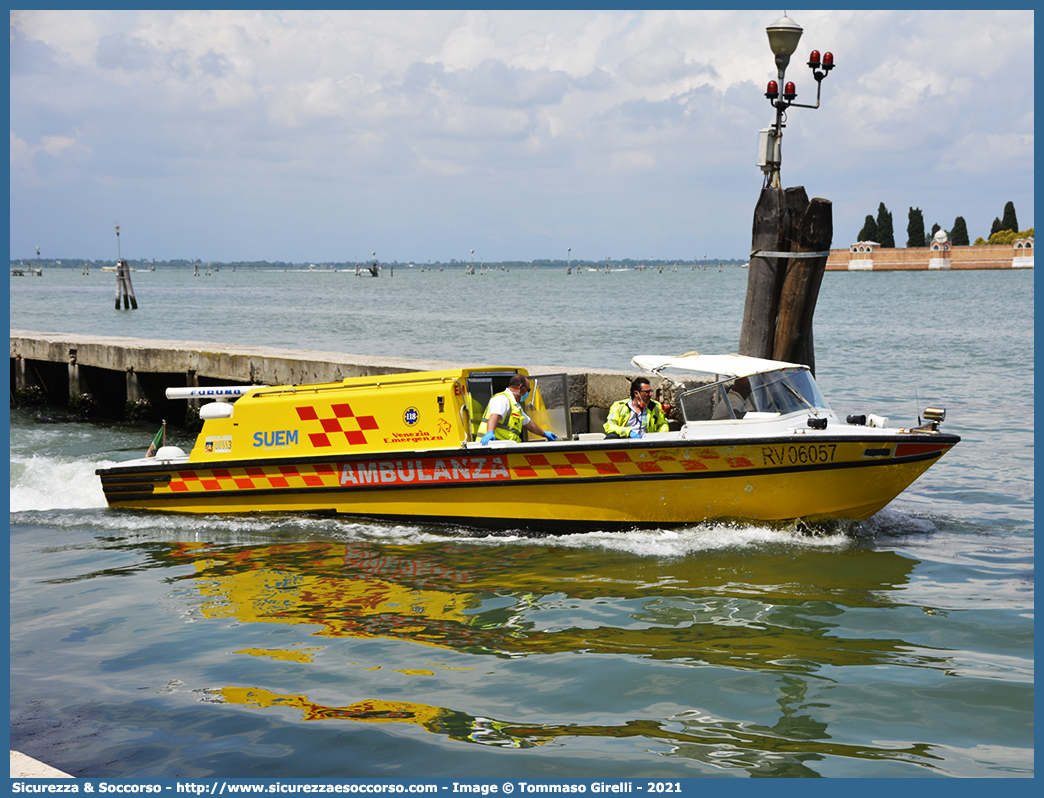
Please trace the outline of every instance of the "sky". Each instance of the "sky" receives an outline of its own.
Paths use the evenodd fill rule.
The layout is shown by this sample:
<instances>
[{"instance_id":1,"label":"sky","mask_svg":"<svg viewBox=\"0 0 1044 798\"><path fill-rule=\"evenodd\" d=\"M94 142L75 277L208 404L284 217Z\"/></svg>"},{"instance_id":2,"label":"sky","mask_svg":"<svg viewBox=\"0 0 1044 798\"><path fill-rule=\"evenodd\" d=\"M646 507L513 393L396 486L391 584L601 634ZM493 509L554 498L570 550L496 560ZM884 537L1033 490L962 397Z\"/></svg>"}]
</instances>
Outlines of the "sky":
<instances>
[{"instance_id":1,"label":"sky","mask_svg":"<svg viewBox=\"0 0 1044 798\"><path fill-rule=\"evenodd\" d=\"M775 120L764 87L777 74L764 30L784 12L691 10L465 11L29 11L10 11L10 257L59 258L116 259L116 223L123 257L163 260L328 262L383 261L482 261L553 259L748 259L754 207L764 179L756 164L758 132ZM803 104L815 105L817 86L806 63L811 49L834 53L836 67L823 82L820 108L790 108L782 144L782 183L833 201L834 247L847 247L882 201L892 213L897 245L905 245L909 208L922 208L925 224L949 228L963 215L972 239L987 235L1010 200L1023 230L1034 224L1034 16L1032 11L841 11L786 9L805 32L787 73Z\"/></svg>"}]
</instances>

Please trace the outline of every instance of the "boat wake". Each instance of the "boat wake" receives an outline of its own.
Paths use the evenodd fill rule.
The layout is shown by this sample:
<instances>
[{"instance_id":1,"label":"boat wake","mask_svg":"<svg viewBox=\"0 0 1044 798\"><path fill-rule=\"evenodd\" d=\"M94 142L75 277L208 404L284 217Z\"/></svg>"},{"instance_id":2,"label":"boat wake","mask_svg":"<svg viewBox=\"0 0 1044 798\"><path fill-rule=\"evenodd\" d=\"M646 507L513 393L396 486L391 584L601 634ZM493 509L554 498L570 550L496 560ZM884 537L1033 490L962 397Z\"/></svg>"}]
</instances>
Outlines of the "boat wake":
<instances>
[{"instance_id":1,"label":"boat wake","mask_svg":"<svg viewBox=\"0 0 1044 798\"><path fill-rule=\"evenodd\" d=\"M509 541L516 545L530 545L575 550L599 549L658 559L680 558L699 553L722 551L754 550L767 547L777 549L782 546L822 549L845 548L852 544L851 537L843 531L811 535L796 525L781 527L752 522L733 521L729 522L708 522L677 528L582 532L559 536L528 536L521 532L492 534L469 537L476 544L501 545Z\"/></svg>"},{"instance_id":2,"label":"boat wake","mask_svg":"<svg viewBox=\"0 0 1044 798\"><path fill-rule=\"evenodd\" d=\"M94 472L95 468L106 464L87 462L79 459L68 460L41 455L23 456L12 454L10 469L10 512L106 508L107 504L99 482Z\"/></svg>"}]
</instances>

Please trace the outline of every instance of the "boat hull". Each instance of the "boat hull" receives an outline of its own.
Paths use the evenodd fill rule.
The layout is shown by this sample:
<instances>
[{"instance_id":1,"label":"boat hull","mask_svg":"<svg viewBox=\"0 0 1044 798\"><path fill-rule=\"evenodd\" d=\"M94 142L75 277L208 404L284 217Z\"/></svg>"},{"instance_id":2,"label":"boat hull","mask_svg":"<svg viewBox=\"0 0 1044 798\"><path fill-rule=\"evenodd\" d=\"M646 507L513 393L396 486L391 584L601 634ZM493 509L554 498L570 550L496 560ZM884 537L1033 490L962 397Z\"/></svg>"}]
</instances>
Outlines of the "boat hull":
<instances>
[{"instance_id":1,"label":"boat hull","mask_svg":"<svg viewBox=\"0 0 1044 798\"><path fill-rule=\"evenodd\" d=\"M741 519L766 522L864 520L883 508L959 441L957 436L935 433L905 434L888 437L798 436L737 441L573 442L461 448L335 458L310 457L263 461L136 463L98 470L106 498L111 507L191 513L327 513L404 523L439 523L480 527L532 529L553 532L685 525L715 519Z\"/></svg>"}]
</instances>

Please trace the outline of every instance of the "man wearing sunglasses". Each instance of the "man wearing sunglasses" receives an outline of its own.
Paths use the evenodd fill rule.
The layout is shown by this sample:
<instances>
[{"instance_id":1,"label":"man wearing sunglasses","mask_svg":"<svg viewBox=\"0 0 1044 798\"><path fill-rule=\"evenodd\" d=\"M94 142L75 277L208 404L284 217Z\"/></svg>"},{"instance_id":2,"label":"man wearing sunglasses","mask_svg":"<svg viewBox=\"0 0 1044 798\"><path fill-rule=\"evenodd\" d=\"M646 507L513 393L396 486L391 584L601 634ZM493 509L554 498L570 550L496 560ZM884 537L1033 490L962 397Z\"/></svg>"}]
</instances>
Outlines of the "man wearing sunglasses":
<instances>
[{"instance_id":1,"label":"man wearing sunglasses","mask_svg":"<svg viewBox=\"0 0 1044 798\"><path fill-rule=\"evenodd\" d=\"M652 398L653 392L647 379L639 377L631 382L631 398L617 401L611 407L604 428L607 438L641 438L648 432L668 432L668 423L659 403Z\"/></svg>"}]
</instances>

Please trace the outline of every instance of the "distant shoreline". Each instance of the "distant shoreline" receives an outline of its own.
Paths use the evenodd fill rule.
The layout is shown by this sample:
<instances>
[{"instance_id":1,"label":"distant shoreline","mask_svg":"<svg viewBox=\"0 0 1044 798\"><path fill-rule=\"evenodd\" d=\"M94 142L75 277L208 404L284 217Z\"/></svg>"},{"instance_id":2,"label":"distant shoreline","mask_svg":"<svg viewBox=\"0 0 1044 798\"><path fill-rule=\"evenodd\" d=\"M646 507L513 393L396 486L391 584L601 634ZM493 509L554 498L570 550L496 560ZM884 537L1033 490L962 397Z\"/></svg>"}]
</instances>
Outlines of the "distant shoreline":
<instances>
[{"instance_id":1,"label":"distant shoreline","mask_svg":"<svg viewBox=\"0 0 1044 798\"><path fill-rule=\"evenodd\" d=\"M448 261L377 261L378 266L384 269L424 270L444 268L485 270L516 269L572 269L583 268L604 271L607 265L613 270L619 269L702 268L737 267L746 264L747 260L710 258L698 260L612 259L608 261L538 259L533 261L467 262L452 259ZM346 271L365 270L373 266L373 261L345 262L315 261L292 262L244 261L212 261L175 259L163 261L159 260L126 258L130 267L137 270L166 269L205 269L209 266L211 270L234 269L283 271L282 270L329 270ZM99 260L65 257L53 259L20 258L10 260L11 268L81 269L85 266L91 269L114 268L115 259Z\"/></svg>"}]
</instances>

